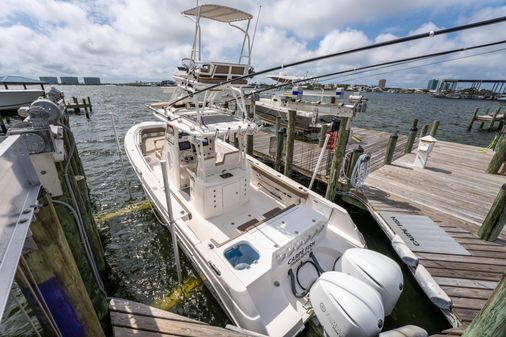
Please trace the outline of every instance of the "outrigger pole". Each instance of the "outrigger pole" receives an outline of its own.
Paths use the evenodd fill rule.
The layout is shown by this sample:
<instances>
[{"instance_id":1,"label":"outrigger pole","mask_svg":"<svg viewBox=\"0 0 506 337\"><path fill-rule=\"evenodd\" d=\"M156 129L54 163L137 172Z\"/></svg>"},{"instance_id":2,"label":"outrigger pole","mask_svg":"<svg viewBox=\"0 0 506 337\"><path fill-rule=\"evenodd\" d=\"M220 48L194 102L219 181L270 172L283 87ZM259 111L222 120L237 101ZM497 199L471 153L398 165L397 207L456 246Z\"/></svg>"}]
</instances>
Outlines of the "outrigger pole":
<instances>
[{"instance_id":1,"label":"outrigger pole","mask_svg":"<svg viewBox=\"0 0 506 337\"><path fill-rule=\"evenodd\" d=\"M477 28L506 21L506 16L496 18L477 22L453 27L439 30L435 30L424 33L417 34L400 38L373 44L340 52L333 53L311 58L305 59L291 63L277 66L269 68L246 75L238 77L212 85L188 95L182 97L170 103L172 105L194 95L240 80L250 78L267 73L282 69L331 58L378 48L421 39L434 36L447 34L474 28Z\"/></svg>"},{"instance_id":2,"label":"outrigger pole","mask_svg":"<svg viewBox=\"0 0 506 337\"><path fill-rule=\"evenodd\" d=\"M175 233L175 222L173 214L170 192L169 184L169 180L167 174L167 165L166 160L161 160L160 162L162 173L166 203L167 205L167 210L169 218L169 228L171 235L174 254L179 287L182 286L182 274L180 262L178 246L177 241L177 237Z\"/></svg>"},{"instance_id":3,"label":"outrigger pole","mask_svg":"<svg viewBox=\"0 0 506 337\"><path fill-rule=\"evenodd\" d=\"M459 48L446 51L439 52L421 55L419 56L394 60L375 64L346 70L318 75L315 76L276 85L264 89L256 90L245 96L251 95L254 93L259 93L283 87L285 86L299 83L331 76L340 75L373 68L385 66L391 66L404 63L407 63L423 59L437 57L464 51L467 51L482 48L498 45L506 43L506 40L499 41L468 47Z\"/></svg>"}]
</instances>

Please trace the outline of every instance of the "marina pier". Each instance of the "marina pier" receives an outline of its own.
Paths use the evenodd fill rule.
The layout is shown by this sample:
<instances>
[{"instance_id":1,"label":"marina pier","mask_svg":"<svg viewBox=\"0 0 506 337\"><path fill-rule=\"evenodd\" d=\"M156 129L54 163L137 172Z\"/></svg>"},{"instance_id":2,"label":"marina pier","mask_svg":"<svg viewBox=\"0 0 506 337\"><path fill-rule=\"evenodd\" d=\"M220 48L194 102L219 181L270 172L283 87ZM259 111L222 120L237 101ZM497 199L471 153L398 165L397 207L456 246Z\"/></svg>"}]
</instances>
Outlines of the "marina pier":
<instances>
[{"instance_id":1,"label":"marina pier","mask_svg":"<svg viewBox=\"0 0 506 337\"><path fill-rule=\"evenodd\" d=\"M347 147L350 154L359 144L364 153L370 153L370 173L362 189L346 189L347 180L341 176L338 183L341 190L348 191L340 198L370 212L392 242L399 238L394 227L402 226L394 217L402 218L408 222L426 221L442 232L463 248L460 252L445 250L446 241L427 250L413 251L403 257L414 275L426 274L425 283L427 288L438 289L448 298L440 306L455 327L444 331L438 337L445 335L461 335L485 306L495 288L500 294L506 268L506 235L503 230L506 220L506 205L504 198L506 187L504 175L506 164L504 141L504 128L498 134L498 143L495 151L451 142L436 141L425 168L414 167L417 151L418 137L428 133L429 124L418 133L417 126L418 120L414 120L409 136L397 135L393 138L388 133L352 127ZM292 167L294 171L310 177L315 169L316 162L321 149L318 145L295 140L294 151L284 151L289 154L293 152ZM275 135L260 132L255 137L254 155L272 161L276 158ZM325 165L318 170L317 178L324 183L328 180L330 165ZM430 228L422 226L413 233L430 236ZM494 227L494 236L488 237L484 234L489 226ZM435 121L431 129L432 136L436 136L439 121ZM416 236L409 234L404 240L417 240ZM325 159L332 155L328 149L324 153ZM496 323L504 319L504 315L494 319ZM436 303L442 299L433 293ZM490 224L490 217L494 223Z\"/></svg>"},{"instance_id":2,"label":"marina pier","mask_svg":"<svg viewBox=\"0 0 506 337\"><path fill-rule=\"evenodd\" d=\"M197 4L189 9L124 2L90 7L79 1L38 3L37 11L8 3L0 29L8 34L8 43L0 45L8 70L32 77L35 71L49 74L39 81L17 76L0 77L0 96L0 335L36 337L269 337L504 337L506 317L506 122L506 81L502 66L506 17L492 17L506 10L505 4L450 4L397 6L389 3L364 6L368 23L345 14L357 10L356 6L325 1L320 5L277 2L264 2L252 16L253 2L240 2L240 9L218 4ZM101 86L99 77L85 77L82 87L75 74L97 74L111 83ZM62 72L68 93L60 91L54 71ZM174 66L173 81L166 79L165 61ZM258 20L264 5L269 20ZM467 79L491 74L497 79ZM184 26L192 22L193 34ZM430 76L428 87L419 87ZM56 84L46 92L46 83ZM355 21L367 26L350 26ZM453 65L441 64L466 59Z\"/></svg>"}]
</instances>

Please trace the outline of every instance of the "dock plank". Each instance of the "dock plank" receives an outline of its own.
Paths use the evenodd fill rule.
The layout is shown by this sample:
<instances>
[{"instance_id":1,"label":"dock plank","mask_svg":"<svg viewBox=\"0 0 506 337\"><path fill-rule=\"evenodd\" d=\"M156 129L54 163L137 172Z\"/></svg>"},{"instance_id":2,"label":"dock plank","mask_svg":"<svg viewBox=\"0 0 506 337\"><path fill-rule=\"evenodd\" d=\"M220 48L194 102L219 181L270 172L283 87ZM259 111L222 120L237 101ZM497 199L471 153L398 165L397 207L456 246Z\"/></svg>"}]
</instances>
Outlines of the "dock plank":
<instances>
[{"instance_id":1,"label":"dock plank","mask_svg":"<svg viewBox=\"0 0 506 337\"><path fill-rule=\"evenodd\" d=\"M470 256L435 253L417 252L417 256L435 280L450 297L453 302L453 312L464 325L471 321L483 307L506 270L506 248L503 243L506 237L504 229L496 243L483 241L478 238L477 232L505 179L504 175L494 175L484 173L492 156L492 151L483 152L479 147L448 142L437 142L430 156L426 169L412 167L416 153L407 154L394 161L391 165L383 166L370 174L366 181L365 191L358 196L366 199L370 207L378 214L385 211L406 214L428 216L461 245L469 251ZM460 335L463 330L456 330L455 334ZM440 336L446 336L450 332L442 332Z\"/></svg>"},{"instance_id":2,"label":"dock plank","mask_svg":"<svg viewBox=\"0 0 506 337\"><path fill-rule=\"evenodd\" d=\"M115 298L109 302L110 315L113 332L115 337L165 337L169 336L190 337L209 337L213 336L226 337L245 337L245 334L220 327L212 326L206 323L172 313L139 303L121 299Z\"/></svg>"}]
</instances>

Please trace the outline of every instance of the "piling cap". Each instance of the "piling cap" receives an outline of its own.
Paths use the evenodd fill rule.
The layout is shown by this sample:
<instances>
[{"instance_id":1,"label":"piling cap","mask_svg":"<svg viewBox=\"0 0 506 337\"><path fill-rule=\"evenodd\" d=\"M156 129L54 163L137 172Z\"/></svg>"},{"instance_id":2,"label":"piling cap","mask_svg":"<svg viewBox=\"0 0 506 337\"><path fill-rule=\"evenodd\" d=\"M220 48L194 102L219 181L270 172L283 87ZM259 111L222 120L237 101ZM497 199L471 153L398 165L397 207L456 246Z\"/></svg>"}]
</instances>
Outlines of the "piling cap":
<instances>
[{"instance_id":1,"label":"piling cap","mask_svg":"<svg viewBox=\"0 0 506 337\"><path fill-rule=\"evenodd\" d=\"M422 141L426 142L433 143L437 142L437 139L429 135L425 136L419 139Z\"/></svg>"}]
</instances>

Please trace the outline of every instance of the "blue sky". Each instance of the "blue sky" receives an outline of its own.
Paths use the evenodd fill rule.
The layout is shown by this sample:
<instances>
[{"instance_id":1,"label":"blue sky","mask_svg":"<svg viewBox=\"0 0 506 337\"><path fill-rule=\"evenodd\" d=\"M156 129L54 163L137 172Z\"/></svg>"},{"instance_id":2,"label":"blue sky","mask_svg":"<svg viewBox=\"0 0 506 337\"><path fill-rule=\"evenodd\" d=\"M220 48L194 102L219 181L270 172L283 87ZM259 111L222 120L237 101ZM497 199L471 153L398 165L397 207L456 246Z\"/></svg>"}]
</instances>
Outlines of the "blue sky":
<instances>
[{"instance_id":1,"label":"blue sky","mask_svg":"<svg viewBox=\"0 0 506 337\"><path fill-rule=\"evenodd\" d=\"M117 82L141 80L158 80L170 78L181 58L189 56L193 31L193 24L181 15L181 11L193 6L196 2L181 0L67 0L1 0L0 6L0 74L21 75L30 77L47 76L99 76L105 81ZM377 0L323 0L303 1L295 0L245 1L219 0L213 2L240 8L256 16L259 4L263 6L252 56L254 68L258 69L361 46L379 41L480 20L506 15L506 1L436 0L411 1ZM395 59L499 40L506 39L506 23L485 28L349 56L285 70L296 75L308 73L312 75L342 70ZM426 66L416 63L419 67L387 74L361 74L356 82L375 83L383 76L391 86L424 87L431 77L456 77L505 78L506 74L503 66L504 50L494 53ZM238 33L226 25L207 22L203 28L204 55L211 60L237 60L236 53L241 41ZM353 82L353 77L334 80ZM471 54L461 53L451 57L458 58Z\"/></svg>"}]
</instances>

